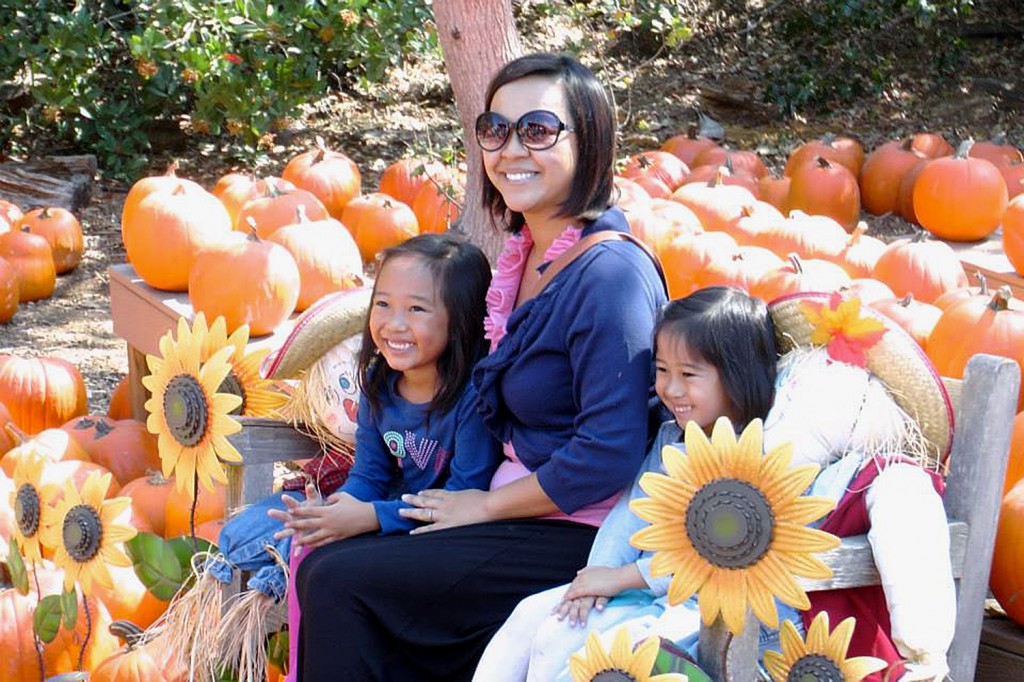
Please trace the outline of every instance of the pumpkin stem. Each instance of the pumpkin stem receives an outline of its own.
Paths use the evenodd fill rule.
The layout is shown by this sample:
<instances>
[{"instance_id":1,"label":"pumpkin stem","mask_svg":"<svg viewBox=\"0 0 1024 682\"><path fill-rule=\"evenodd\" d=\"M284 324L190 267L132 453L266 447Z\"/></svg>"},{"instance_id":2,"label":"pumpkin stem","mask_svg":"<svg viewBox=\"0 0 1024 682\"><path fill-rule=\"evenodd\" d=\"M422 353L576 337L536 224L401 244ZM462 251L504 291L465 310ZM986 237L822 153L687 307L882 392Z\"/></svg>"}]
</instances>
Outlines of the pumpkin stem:
<instances>
[{"instance_id":1,"label":"pumpkin stem","mask_svg":"<svg viewBox=\"0 0 1024 682\"><path fill-rule=\"evenodd\" d=\"M29 440L29 436L12 421L4 425L4 429L14 442L16 446L23 444Z\"/></svg>"},{"instance_id":2,"label":"pumpkin stem","mask_svg":"<svg viewBox=\"0 0 1024 682\"><path fill-rule=\"evenodd\" d=\"M965 159L969 157L970 148L974 145L974 141L972 138L968 137L960 143L954 158L959 159Z\"/></svg>"},{"instance_id":3,"label":"pumpkin stem","mask_svg":"<svg viewBox=\"0 0 1024 682\"><path fill-rule=\"evenodd\" d=\"M914 300L913 293L908 293L899 301L899 305L903 307L910 307Z\"/></svg>"},{"instance_id":4,"label":"pumpkin stem","mask_svg":"<svg viewBox=\"0 0 1024 682\"><path fill-rule=\"evenodd\" d=\"M979 282L979 295L985 295L989 294L989 290L987 280L987 278L981 270L977 270L975 274Z\"/></svg>"},{"instance_id":5,"label":"pumpkin stem","mask_svg":"<svg viewBox=\"0 0 1024 682\"><path fill-rule=\"evenodd\" d=\"M39 215L39 217L43 218L44 219L49 219L51 216L50 209L51 208L47 206L42 209Z\"/></svg>"},{"instance_id":6,"label":"pumpkin stem","mask_svg":"<svg viewBox=\"0 0 1024 682\"><path fill-rule=\"evenodd\" d=\"M787 258L795 273L799 274L803 274L802 261L798 254L794 252L789 253Z\"/></svg>"},{"instance_id":7,"label":"pumpkin stem","mask_svg":"<svg viewBox=\"0 0 1024 682\"><path fill-rule=\"evenodd\" d=\"M255 219L251 216L246 216L246 221L249 227L249 233L247 237L248 241L258 242L262 241L258 235L257 226Z\"/></svg>"},{"instance_id":8,"label":"pumpkin stem","mask_svg":"<svg viewBox=\"0 0 1024 682\"><path fill-rule=\"evenodd\" d=\"M912 243L922 243L928 240L928 232L923 229L917 229L911 239Z\"/></svg>"},{"instance_id":9,"label":"pumpkin stem","mask_svg":"<svg viewBox=\"0 0 1024 682\"><path fill-rule=\"evenodd\" d=\"M311 222L308 217L306 213L306 209L304 204L299 204L296 208L296 223L304 223Z\"/></svg>"},{"instance_id":10,"label":"pumpkin stem","mask_svg":"<svg viewBox=\"0 0 1024 682\"><path fill-rule=\"evenodd\" d=\"M1008 285L1004 285L995 292L988 304L988 307L995 312L999 312L1008 310L1010 301L1013 299L1010 287Z\"/></svg>"},{"instance_id":11,"label":"pumpkin stem","mask_svg":"<svg viewBox=\"0 0 1024 682\"><path fill-rule=\"evenodd\" d=\"M168 177L175 177L177 172L179 168L179 160L175 159L172 159L167 168L164 175Z\"/></svg>"},{"instance_id":12,"label":"pumpkin stem","mask_svg":"<svg viewBox=\"0 0 1024 682\"><path fill-rule=\"evenodd\" d=\"M824 170L829 170L832 166L828 159L820 155L818 155L815 160L818 168Z\"/></svg>"},{"instance_id":13,"label":"pumpkin stem","mask_svg":"<svg viewBox=\"0 0 1024 682\"><path fill-rule=\"evenodd\" d=\"M125 619L113 620L108 628L109 632L113 635L126 643L129 650L134 649L144 637L145 633L137 624Z\"/></svg>"},{"instance_id":14,"label":"pumpkin stem","mask_svg":"<svg viewBox=\"0 0 1024 682\"><path fill-rule=\"evenodd\" d=\"M821 139L822 144L829 147L833 147L836 140L836 135L831 132L826 132Z\"/></svg>"}]
</instances>

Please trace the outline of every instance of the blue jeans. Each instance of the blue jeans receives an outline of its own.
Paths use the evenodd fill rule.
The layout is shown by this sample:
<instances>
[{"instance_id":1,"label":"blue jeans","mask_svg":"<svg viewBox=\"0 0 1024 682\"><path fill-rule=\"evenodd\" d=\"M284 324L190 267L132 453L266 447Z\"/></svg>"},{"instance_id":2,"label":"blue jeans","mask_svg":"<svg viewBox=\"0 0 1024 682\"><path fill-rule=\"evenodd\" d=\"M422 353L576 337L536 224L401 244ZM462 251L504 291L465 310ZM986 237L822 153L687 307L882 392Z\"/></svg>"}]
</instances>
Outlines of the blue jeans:
<instances>
[{"instance_id":1,"label":"blue jeans","mask_svg":"<svg viewBox=\"0 0 1024 682\"><path fill-rule=\"evenodd\" d=\"M234 569L250 572L247 588L261 592L280 602L286 594L287 582L285 572L265 548L269 546L276 550L284 561L288 562L291 545L291 537L275 540L272 535L284 528L281 522L268 516L267 511L271 509L285 510L286 506L281 499L282 494L299 501L305 500L304 494L298 490L273 494L245 508L230 519L221 530L218 544L221 555L211 560L206 567L209 573L223 583L230 583Z\"/></svg>"}]
</instances>

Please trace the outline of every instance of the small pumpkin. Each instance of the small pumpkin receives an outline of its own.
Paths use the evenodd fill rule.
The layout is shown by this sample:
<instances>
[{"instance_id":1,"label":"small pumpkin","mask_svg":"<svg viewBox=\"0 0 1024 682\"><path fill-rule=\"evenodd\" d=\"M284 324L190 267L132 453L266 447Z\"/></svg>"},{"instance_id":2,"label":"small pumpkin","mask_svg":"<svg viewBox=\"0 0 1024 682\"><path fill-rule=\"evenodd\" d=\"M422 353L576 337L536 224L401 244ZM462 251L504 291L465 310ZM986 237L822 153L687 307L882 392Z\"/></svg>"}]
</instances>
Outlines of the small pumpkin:
<instances>
[{"instance_id":1,"label":"small pumpkin","mask_svg":"<svg viewBox=\"0 0 1024 682\"><path fill-rule=\"evenodd\" d=\"M190 516L192 508L192 501L190 497L190 492L174 488L169 493L166 501L165 512L165 537L170 538L191 534ZM227 485L215 482L213 492L203 488L196 499L195 523L197 527L208 521L222 519L226 516Z\"/></svg>"},{"instance_id":2,"label":"small pumpkin","mask_svg":"<svg viewBox=\"0 0 1024 682\"><path fill-rule=\"evenodd\" d=\"M921 152L914 149L909 138L901 142L897 141L887 142L868 154L862 167L859 179L862 207L868 212L877 215L897 212L900 184L905 174L927 157Z\"/></svg>"},{"instance_id":3,"label":"small pumpkin","mask_svg":"<svg viewBox=\"0 0 1024 682\"><path fill-rule=\"evenodd\" d=\"M52 357L26 358L0 354L0 402L4 403L11 415L12 421L21 429L32 436L47 428L57 427L74 417L87 414L88 406L85 384L81 374L75 366L63 359Z\"/></svg>"},{"instance_id":4,"label":"small pumpkin","mask_svg":"<svg viewBox=\"0 0 1024 682\"><path fill-rule=\"evenodd\" d=\"M235 219L234 229L248 234L254 225L259 238L265 238L281 227L294 223L298 208L302 206L309 220L324 220L331 216L324 204L312 192L300 188L288 190L282 190L279 184L268 183L265 192L245 202Z\"/></svg>"},{"instance_id":5,"label":"small pumpkin","mask_svg":"<svg viewBox=\"0 0 1024 682\"><path fill-rule=\"evenodd\" d=\"M1002 221L1002 243L1004 251L1015 271L1019 274L1024 275L1024 194L1020 194L1009 202Z\"/></svg>"},{"instance_id":6,"label":"small pumpkin","mask_svg":"<svg viewBox=\"0 0 1024 682\"><path fill-rule=\"evenodd\" d=\"M131 498L133 509L146 520L156 534L165 536L166 528L166 513L167 499L174 487L173 479L164 478L159 468L149 471L144 475L129 482L122 487L119 495Z\"/></svg>"},{"instance_id":7,"label":"small pumpkin","mask_svg":"<svg viewBox=\"0 0 1024 682\"><path fill-rule=\"evenodd\" d=\"M52 257L57 274L67 273L75 268L81 260L84 252L84 238L81 224L74 214L66 209L57 207L45 207L29 211L17 222L14 229L20 229L44 237L50 245Z\"/></svg>"},{"instance_id":8,"label":"small pumpkin","mask_svg":"<svg viewBox=\"0 0 1024 682\"><path fill-rule=\"evenodd\" d=\"M289 317L295 309L300 289L300 274L294 258L282 245L259 238L254 228L248 238L241 240L226 240L199 252L189 274L188 281L189 298L195 312L203 312L209 321L224 316L229 335L243 325L248 325L251 337L269 334Z\"/></svg>"},{"instance_id":9,"label":"small pumpkin","mask_svg":"<svg viewBox=\"0 0 1024 682\"><path fill-rule=\"evenodd\" d=\"M685 133L675 135L669 138L659 148L674 155L689 167L693 169L695 159L704 151L719 146L714 140L697 134L697 128L694 126Z\"/></svg>"},{"instance_id":10,"label":"small pumpkin","mask_svg":"<svg viewBox=\"0 0 1024 682\"><path fill-rule=\"evenodd\" d=\"M124 376L117 383L110 395L106 416L113 420L128 419L134 419L134 414L131 399L131 388L129 376Z\"/></svg>"},{"instance_id":11,"label":"small pumpkin","mask_svg":"<svg viewBox=\"0 0 1024 682\"><path fill-rule=\"evenodd\" d=\"M361 173L356 163L344 153L329 149L323 139L317 136L314 149L301 153L289 160L282 173L282 178L294 184L297 188L308 191L318 199L328 214L321 217L311 206L307 205L307 212L311 219L320 219L329 216L340 220L343 210L351 200L361 193ZM244 227L245 222L235 223ZM294 206L290 214L294 216Z\"/></svg>"},{"instance_id":12,"label":"small pumpkin","mask_svg":"<svg viewBox=\"0 0 1024 682\"><path fill-rule=\"evenodd\" d=\"M89 460L104 466L113 473L116 481L123 485L161 466L161 460L158 452L156 435L150 433L143 422L130 419L116 421L102 415L86 415L69 420L60 429L70 435L84 450Z\"/></svg>"},{"instance_id":13,"label":"small pumpkin","mask_svg":"<svg viewBox=\"0 0 1024 682\"><path fill-rule=\"evenodd\" d=\"M908 294L901 299L894 298L875 301L868 305L885 315L906 331L918 344L923 350L927 349L928 339L943 311L935 305L924 303L914 300L912 294Z\"/></svg>"},{"instance_id":14,"label":"small pumpkin","mask_svg":"<svg viewBox=\"0 0 1024 682\"><path fill-rule=\"evenodd\" d=\"M8 261L0 256L0 324L6 323L12 319L18 308L19 302L19 277L17 269Z\"/></svg>"},{"instance_id":15,"label":"small pumpkin","mask_svg":"<svg viewBox=\"0 0 1024 682\"><path fill-rule=\"evenodd\" d=\"M792 176L795 170L806 162L812 161L818 157L824 158L831 162L838 163L847 168L855 178L859 175L865 156L863 145L853 137L826 133L822 138L804 143L799 146L790 153L784 171L785 176Z\"/></svg>"},{"instance_id":16,"label":"small pumpkin","mask_svg":"<svg viewBox=\"0 0 1024 682\"><path fill-rule=\"evenodd\" d=\"M464 182L456 176L441 184L431 182L425 183L417 192L412 202L411 207L417 219L418 226L421 233L443 233L458 221L465 201L465 191Z\"/></svg>"},{"instance_id":17,"label":"small pumpkin","mask_svg":"<svg viewBox=\"0 0 1024 682\"><path fill-rule=\"evenodd\" d=\"M1008 198L1006 183L997 167L988 160L967 156L973 142L969 140L962 143L955 156L931 160L921 170L913 187L913 205L914 213L922 227L942 239L953 241L973 241L984 239L998 227L1007 208Z\"/></svg>"},{"instance_id":18,"label":"small pumpkin","mask_svg":"<svg viewBox=\"0 0 1024 682\"><path fill-rule=\"evenodd\" d=\"M822 156L818 156L806 163L797 166L792 170L788 202L789 209L797 209L812 215L824 215L832 218L849 230L855 226L860 216L860 193L857 178L846 166Z\"/></svg>"},{"instance_id":19,"label":"small pumpkin","mask_svg":"<svg viewBox=\"0 0 1024 682\"><path fill-rule=\"evenodd\" d=\"M1024 573L1021 569L1024 564L1024 483L1018 483L1005 496L1001 504L993 554L990 578L990 586L993 594L1008 616L1019 625L1024 626Z\"/></svg>"},{"instance_id":20,"label":"small pumpkin","mask_svg":"<svg viewBox=\"0 0 1024 682\"><path fill-rule=\"evenodd\" d=\"M406 157L395 161L385 168L380 177L378 188L378 192L386 194L407 205L412 206L416 197L424 186L432 184L444 184L452 181L452 174L444 164L438 160L419 157Z\"/></svg>"},{"instance_id":21,"label":"small pumpkin","mask_svg":"<svg viewBox=\"0 0 1024 682\"><path fill-rule=\"evenodd\" d=\"M1008 462L1003 492L1004 496L1019 482L1024 479L1024 412L1018 412L1014 419Z\"/></svg>"},{"instance_id":22,"label":"small pumpkin","mask_svg":"<svg viewBox=\"0 0 1024 682\"><path fill-rule=\"evenodd\" d=\"M676 156L668 152L659 150L649 150L634 154L628 158L621 172L622 176L636 180L642 177L652 177L662 182L670 192L681 186L686 177L690 172L690 168Z\"/></svg>"},{"instance_id":23,"label":"small pumpkin","mask_svg":"<svg viewBox=\"0 0 1024 682\"><path fill-rule=\"evenodd\" d=\"M356 197L344 209L341 221L350 231L355 239L364 262L369 262L375 259L377 254L384 249L399 244L419 233L419 226L415 214L409 206L385 194L375 192Z\"/></svg>"},{"instance_id":24,"label":"small pumpkin","mask_svg":"<svg viewBox=\"0 0 1024 682\"><path fill-rule=\"evenodd\" d=\"M9 262L17 273L19 303L44 299L52 296L56 286L56 270L49 242L43 237L18 228L0 235L0 256Z\"/></svg>"},{"instance_id":25,"label":"small pumpkin","mask_svg":"<svg viewBox=\"0 0 1024 682\"><path fill-rule=\"evenodd\" d=\"M930 239L925 231L920 231L911 238L898 240L888 244L876 263L872 276L888 285L899 298L911 292L915 299L927 303L932 303L944 292L969 285L961 260L950 246L944 242Z\"/></svg>"}]
</instances>

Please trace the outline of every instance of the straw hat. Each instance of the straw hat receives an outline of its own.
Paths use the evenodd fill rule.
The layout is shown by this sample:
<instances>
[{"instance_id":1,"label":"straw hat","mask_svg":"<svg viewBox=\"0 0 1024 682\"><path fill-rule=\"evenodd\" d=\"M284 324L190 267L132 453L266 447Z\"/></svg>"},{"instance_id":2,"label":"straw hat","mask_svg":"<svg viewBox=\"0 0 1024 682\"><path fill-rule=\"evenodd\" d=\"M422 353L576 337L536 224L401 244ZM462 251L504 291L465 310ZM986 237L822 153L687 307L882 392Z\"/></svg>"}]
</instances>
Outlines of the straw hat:
<instances>
[{"instance_id":1,"label":"straw hat","mask_svg":"<svg viewBox=\"0 0 1024 682\"><path fill-rule=\"evenodd\" d=\"M861 305L859 299L843 299L838 294L801 292L780 297L769 304L780 352L784 354L794 349L825 345L831 358L863 366L882 381L899 406L917 422L932 452L942 462L951 448L954 423L953 408L945 386L931 362L913 338L889 318L867 306Z\"/></svg>"},{"instance_id":2,"label":"straw hat","mask_svg":"<svg viewBox=\"0 0 1024 682\"><path fill-rule=\"evenodd\" d=\"M303 312L280 348L265 359L262 369L264 377L270 379L293 379L313 364L330 349L362 330L372 291L372 287L361 287L356 289L337 292L324 296Z\"/></svg>"}]
</instances>

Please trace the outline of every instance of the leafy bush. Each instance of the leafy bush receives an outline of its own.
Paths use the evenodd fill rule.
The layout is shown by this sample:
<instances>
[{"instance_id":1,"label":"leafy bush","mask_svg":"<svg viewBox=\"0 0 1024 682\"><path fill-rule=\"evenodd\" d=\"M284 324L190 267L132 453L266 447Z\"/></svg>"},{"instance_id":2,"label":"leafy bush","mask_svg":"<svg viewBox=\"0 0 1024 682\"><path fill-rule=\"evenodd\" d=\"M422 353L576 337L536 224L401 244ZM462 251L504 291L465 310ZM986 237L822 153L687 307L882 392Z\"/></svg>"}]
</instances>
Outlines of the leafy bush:
<instances>
[{"instance_id":1,"label":"leafy bush","mask_svg":"<svg viewBox=\"0 0 1024 682\"><path fill-rule=\"evenodd\" d=\"M124 0L38 0L17 10L5 3L0 12L0 81L22 85L29 94L27 106L0 108L0 147L24 145L43 131L97 154L106 171L129 179L148 163L151 132L162 123L184 124L194 133L227 133L249 147L270 141L267 135L285 124L301 104L322 95L328 87L357 86L379 81L404 54L438 49L430 28L431 11L424 0L293 0L285 3L262 0L159 0L135 2Z\"/></svg>"},{"instance_id":2,"label":"leafy bush","mask_svg":"<svg viewBox=\"0 0 1024 682\"><path fill-rule=\"evenodd\" d=\"M770 18L769 38L781 39L788 47L785 58L766 66L769 76L768 98L785 109L818 108L878 93L894 82L902 71L905 56L929 52L934 57L923 61L931 65L935 76L951 76L962 61L964 44L957 32L957 21L971 10L973 0L815 0L781 3Z\"/></svg>"}]
</instances>

